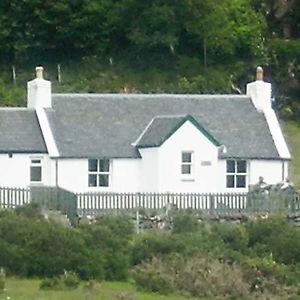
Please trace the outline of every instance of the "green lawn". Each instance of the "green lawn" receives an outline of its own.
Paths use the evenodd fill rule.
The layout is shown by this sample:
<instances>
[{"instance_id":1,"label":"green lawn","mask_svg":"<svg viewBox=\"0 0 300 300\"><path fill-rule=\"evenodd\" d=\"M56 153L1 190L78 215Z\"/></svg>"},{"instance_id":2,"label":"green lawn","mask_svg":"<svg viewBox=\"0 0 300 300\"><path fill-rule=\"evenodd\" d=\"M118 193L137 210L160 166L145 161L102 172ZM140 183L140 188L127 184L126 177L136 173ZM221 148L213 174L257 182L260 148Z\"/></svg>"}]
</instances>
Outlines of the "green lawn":
<instances>
[{"instance_id":1,"label":"green lawn","mask_svg":"<svg viewBox=\"0 0 300 300\"><path fill-rule=\"evenodd\" d=\"M192 298L186 298L181 296L173 295L165 296L137 291L133 284L122 282L106 282L100 283L98 287L89 290L84 287L84 282L78 288L73 290L57 291L50 290L48 291L40 290L39 287L40 280L19 279L15 278L8 278L6 281L6 289L4 293L0 294L0 300L74 300L122 300L183 300L188 299L192 300Z\"/></svg>"},{"instance_id":2,"label":"green lawn","mask_svg":"<svg viewBox=\"0 0 300 300\"><path fill-rule=\"evenodd\" d=\"M300 123L292 122L288 122L284 124L284 129L288 145L292 155L292 161L290 167L290 176L292 180L299 190L300 188Z\"/></svg>"}]
</instances>

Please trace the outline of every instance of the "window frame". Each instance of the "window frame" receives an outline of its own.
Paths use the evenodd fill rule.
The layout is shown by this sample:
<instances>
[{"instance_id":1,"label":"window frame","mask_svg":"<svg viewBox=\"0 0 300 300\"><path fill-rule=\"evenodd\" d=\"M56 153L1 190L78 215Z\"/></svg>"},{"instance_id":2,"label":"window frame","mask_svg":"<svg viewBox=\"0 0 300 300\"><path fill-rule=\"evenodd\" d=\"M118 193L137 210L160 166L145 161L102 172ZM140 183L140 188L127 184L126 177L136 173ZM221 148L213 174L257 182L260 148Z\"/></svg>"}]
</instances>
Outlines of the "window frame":
<instances>
[{"instance_id":1,"label":"window frame","mask_svg":"<svg viewBox=\"0 0 300 300\"><path fill-rule=\"evenodd\" d=\"M182 150L180 154L180 171L181 179L184 181L194 180L194 174L195 162L195 158L194 151L190 150ZM183 173L183 167L185 166L190 166L190 172L188 173ZM184 161L183 154L190 154L190 161Z\"/></svg>"},{"instance_id":2,"label":"window frame","mask_svg":"<svg viewBox=\"0 0 300 300\"><path fill-rule=\"evenodd\" d=\"M88 181L87 183L89 188L109 188L111 185L111 175L112 163L111 159L107 158L89 158L88 161ZM107 177L107 185L100 185L101 181L101 176ZM96 161L96 169L94 170L90 170L90 162L92 161ZM90 176L95 176L96 182L95 180L96 184L91 186L90 181ZM105 162L106 161L107 162L108 170L106 170L105 166L103 171L102 169L101 171L101 163Z\"/></svg>"},{"instance_id":3,"label":"window frame","mask_svg":"<svg viewBox=\"0 0 300 300\"><path fill-rule=\"evenodd\" d=\"M29 177L30 184L33 185L37 184L42 184L43 182L43 158L41 157L30 157ZM40 170L40 180L32 180L32 169L34 168L39 168Z\"/></svg>"},{"instance_id":4,"label":"window frame","mask_svg":"<svg viewBox=\"0 0 300 300\"><path fill-rule=\"evenodd\" d=\"M226 188L229 189L245 189L247 188L248 178L248 164L247 160L243 159L227 159L226 162ZM238 178L239 176L244 178L244 182L245 182L244 186L238 186ZM244 170L240 171L238 169L238 164L239 162L243 162L245 165L245 172ZM233 162L234 164L234 169L233 171L229 170L228 166L229 162ZM233 177L233 186L229 186L228 183L229 182L228 179L229 177Z\"/></svg>"}]
</instances>

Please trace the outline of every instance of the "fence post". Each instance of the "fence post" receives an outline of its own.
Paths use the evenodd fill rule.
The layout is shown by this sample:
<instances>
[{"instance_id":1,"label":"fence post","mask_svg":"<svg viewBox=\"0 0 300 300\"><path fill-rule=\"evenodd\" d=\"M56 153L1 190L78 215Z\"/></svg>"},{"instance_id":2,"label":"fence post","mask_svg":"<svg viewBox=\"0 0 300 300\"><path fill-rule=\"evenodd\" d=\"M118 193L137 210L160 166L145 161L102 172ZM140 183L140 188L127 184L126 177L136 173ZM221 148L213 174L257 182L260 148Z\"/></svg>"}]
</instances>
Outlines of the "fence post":
<instances>
[{"instance_id":1,"label":"fence post","mask_svg":"<svg viewBox=\"0 0 300 300\"><path fill-rule=\"evenodd\" d=\"M210 211L210 213L214 212L215 210L215 198L213 194L209 194Z\"/></svg>"},{"instance_id":2,"label":"fence post","mask_svg":"<svg viewBox=\"0 0 300 300\"><path fill-rule=\"evenodd\" d=\"M140 208L140 195L142 195L138 192L137 194L136 192L136 205L135 203L136 209L136 233L139 234L140 232L140 216L139 212Z\"/></svg>"}]
</instances>

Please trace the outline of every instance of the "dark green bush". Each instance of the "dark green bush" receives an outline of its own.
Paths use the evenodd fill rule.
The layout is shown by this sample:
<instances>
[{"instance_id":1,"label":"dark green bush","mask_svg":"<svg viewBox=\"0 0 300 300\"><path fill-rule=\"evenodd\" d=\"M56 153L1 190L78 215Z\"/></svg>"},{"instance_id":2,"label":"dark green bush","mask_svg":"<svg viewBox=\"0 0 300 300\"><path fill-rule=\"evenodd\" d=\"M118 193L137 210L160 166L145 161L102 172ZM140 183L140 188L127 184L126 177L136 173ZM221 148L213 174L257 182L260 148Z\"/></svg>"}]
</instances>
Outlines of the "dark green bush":
<instances>
[{"instance_id":1,"label":"dark green bush","mask_svg":"<svg viewBox=\"0 0 300 300\"><path fill-rule=\"evenodd\" d=\"M41 281L40 285L40 289L47 289L51 290L53 289L57 290L64 289L74 289L78 287L80 282L80 281L76 273L72 272L65 271L62 275L51 278L47 278Z\"/></svg>"},{"instance_id":2,"label":"dark green bush","mask_svg":"<svg viewBox=\"0 0 300 300\"><path fill-rule=\"evenodd\" d=\"M181 242L169 233L164 231L156 230L149 230L140 235L135 236L133 240L131 251L131 256L132 264L135 265L152 258L156 256L162 256L167 255L173 252L180 251L180 246Z\"/></svg>"},{"instance_id":3,"label":"dark green bush","mask_svg":"<svg viewBox=\"0 0 300 300\"><path fill-rule=\"evenodd\" d=\"M199 227L197 215L192 211L184 211L186 212L182 212L176 213L173 217L173 231L174 233L178 233L195 232L198 228Z\"/></svg>"},{"instance_id":4,"label":"dark green bush","mask_svg":"<svg viewBox=\"0 0 300 300\"><path fill-rule=\"evenodd\" d=\"M231 249L239 251L244 252L246 251L248 246L249 240L248 232L247 231L243 225L240 225L228 223L225 223L221 224L217 224L213 227L213 231L224 241L226 245L228 245Z\"/></svg>"},{"instance_id":5,"label":"dark green bush","mask_svg":"<svg viewBox=\"0 0 300 300\"><path fill-rule=\"evenodd\" d=\"M65 269L74 271L79 274L82 278L96 277L100 277L103 267L102 257L91 251L79 231L72 228L66 228L55 223L45 221L39 218L27 218L22 215L10 214L8 216L0 218L0 264L13 274L25 276L35 276L50 277L61 274Z\"/></svg>"},{"instance_id":6,"label":"dark green bush","mask_svg":"<svg viewBox=\"0 0 300 300\"><path fill-rule=\"evenodd\" d=\"M285 219L277 217L278 218L272 218L265 220L261 220L254 222L249 223L246 227L249 234L249 247L252 247L251 251L253 255L263 256L263 257L272 253L274 260L277 262L288 264L300 263L300 231L294 226L288 223Z\"/></svg>"},{"instance_id":7,"label":"dark green bush","mask_svg":"<svg viewBox=\"0 0 300 300\"><path fill-rule=\"evenodd\" d=\"M91 251L92 251L102 258L103 264L103 275L105 279L112 280L122 280L127 278L130 265L130 254L129 249L130 243L134 230L133 224L128 217L121 215L108 215L98 220L95 224L82 226L79 228L86 243Z\"/></svg>"},{"instance_id":8,"label":"dark green bush","mask_svg":"<svg viewBox=\"0 0 300 300\"><path fill-rule=\"evenodd\" d=\"M62 284L59 278L60 277L54 277L52 278L46 278L41 281L40 285L40 289L47 290L53 290L62 289Z\"/></svg>"}]
</instances>

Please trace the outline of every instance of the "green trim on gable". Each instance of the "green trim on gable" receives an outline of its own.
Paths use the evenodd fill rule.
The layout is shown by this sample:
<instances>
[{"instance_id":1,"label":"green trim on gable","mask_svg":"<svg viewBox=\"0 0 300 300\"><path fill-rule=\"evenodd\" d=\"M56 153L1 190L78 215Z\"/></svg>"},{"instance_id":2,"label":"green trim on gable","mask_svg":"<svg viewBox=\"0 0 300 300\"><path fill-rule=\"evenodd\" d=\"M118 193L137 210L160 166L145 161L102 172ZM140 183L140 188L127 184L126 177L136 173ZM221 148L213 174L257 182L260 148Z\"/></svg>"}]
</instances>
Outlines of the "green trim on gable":
<instances>
[{"instance_id":1,"label":"green trim on gable","mask_svg":"<svg viewBox=\"0 0 300 300\"><path fill-rule=\"evenodd\" d=\"M207 130L197 121L190 115L188 115L182 119L173 129L170 133L165 136L159 145L160 146L177 131L186 121L190 121L205 137L217 147L223 145L219 141L215 139L211 133Z\"/></svg>"},{"instance_id":2,"label":"green trim on gable","mask_svg":"<svg viewBox=\"0 0 300 300\"><path fill-rule=\"evenodd\" d=\"M207 130L197 121L190 115L186 115L188 116L182 117L182 118L177 124L168 134L164 136L158 144L154 145L150 145L144 144L146 145L136 146L139 148L148 148L159 147L177 131L186 121L190 121L209 141L213 144L218 147L222 145L218 140L214 138L212 134Z\"/></svg>"}]
</instances>

